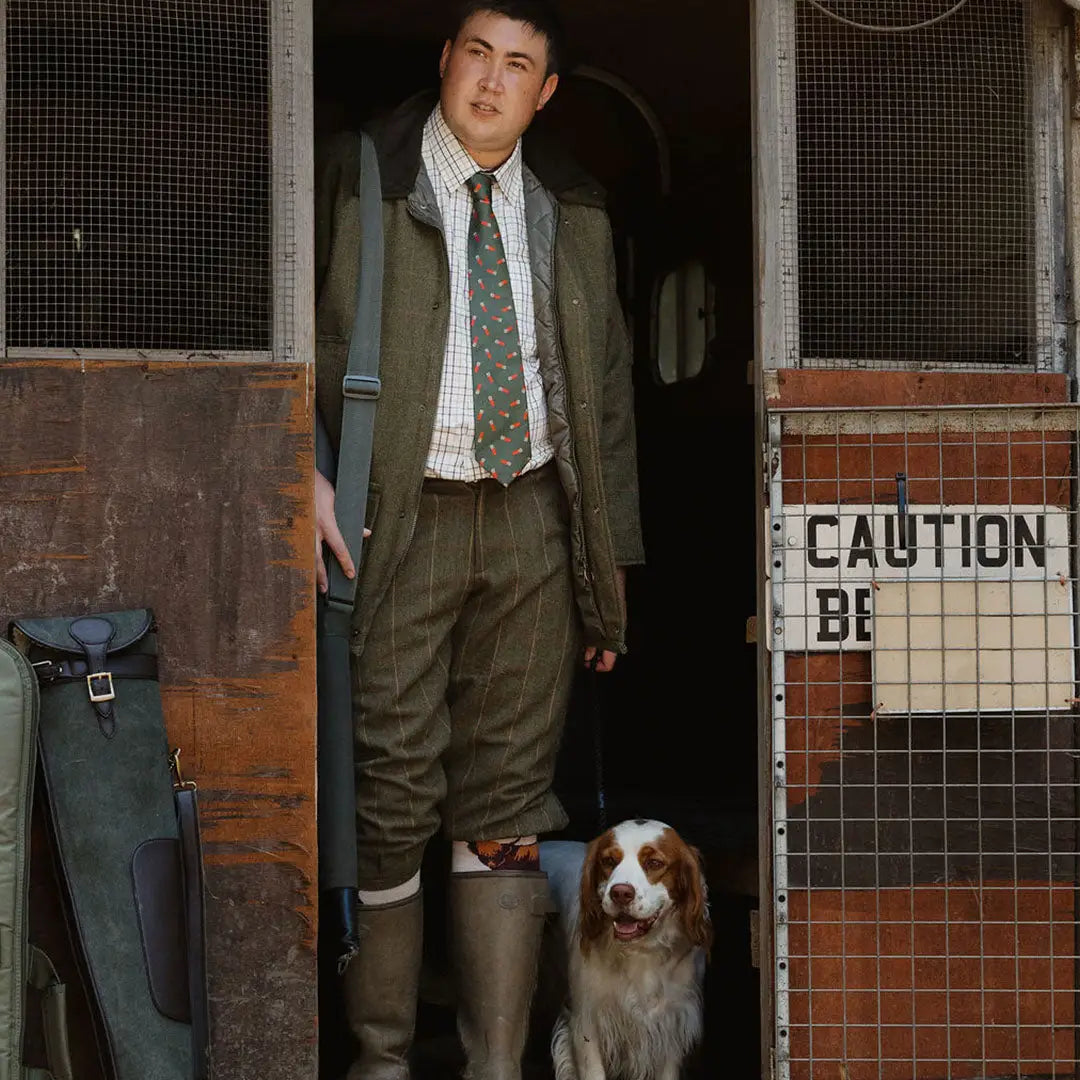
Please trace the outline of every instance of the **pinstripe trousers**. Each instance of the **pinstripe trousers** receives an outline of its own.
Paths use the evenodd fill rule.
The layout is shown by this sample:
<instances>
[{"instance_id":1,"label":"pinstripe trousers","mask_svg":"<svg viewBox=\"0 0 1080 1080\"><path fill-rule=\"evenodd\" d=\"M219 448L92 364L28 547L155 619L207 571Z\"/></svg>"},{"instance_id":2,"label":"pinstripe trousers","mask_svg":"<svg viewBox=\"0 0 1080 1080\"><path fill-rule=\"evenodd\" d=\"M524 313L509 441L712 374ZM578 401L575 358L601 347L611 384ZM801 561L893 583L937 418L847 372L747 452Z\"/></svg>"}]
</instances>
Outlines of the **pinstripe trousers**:
<instances>
[{"instance_id":1,"label":"pinstripe trousers","mask_svg":"<svg viewBox=\"0 0 1080 1080\"><path fill-rule=\"evenodd\" d=\"M406 881L420 868L424 846L441 826L450 839L475 841L541 833L564 827L567 817L551 790L555 759L582 640L569 562L569 513L553 463L521 475L505 489L492 479L471 483L426 479L412 541L375 615L364 649L354 663L359 881L361 890L391 888Z\"/></svg>"}]
</instances>

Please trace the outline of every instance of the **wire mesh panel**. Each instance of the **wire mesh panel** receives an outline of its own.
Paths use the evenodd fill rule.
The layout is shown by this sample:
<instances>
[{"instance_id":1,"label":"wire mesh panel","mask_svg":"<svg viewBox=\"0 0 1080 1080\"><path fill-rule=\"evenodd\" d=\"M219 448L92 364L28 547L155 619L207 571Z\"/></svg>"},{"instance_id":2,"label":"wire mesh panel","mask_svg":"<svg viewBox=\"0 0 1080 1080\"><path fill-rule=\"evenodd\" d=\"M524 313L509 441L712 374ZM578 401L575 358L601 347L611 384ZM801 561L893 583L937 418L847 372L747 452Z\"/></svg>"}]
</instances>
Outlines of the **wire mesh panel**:
<instances>
[{"instance_id":1,"label":"wire mesh panel","mask_svg":"<svg viewBox=\"0 0 1080 1080\"><path fill-rule=\"evenodd\" d=\"M5 323L7 347L165 349L198 352L267 350L271 339L270 13L268 0L157 0L152 5L124 0L6 0L6 18Z\"/></svg>"},{"instance_id":2,"label":"wire mesh panel","mask_svg":"<svg viewBox=\"0 0 1080 1080\"><path fill-rule=\"evenodd\" d=\"M782 53L786 105L784 203L785 315L790 366L922 364L1021 364L1034 361L1038 326L1033 218L1035 204L1032 140L1030 4L1021 0L790 0Z\"/></svg>"},{"instance_id":3,"label":"wire mesh panel","mask_svg":"<svg viewBox=\"0 0 1080 1080\"><path fill-rule=\"evenodd\" d=\"M1078 995L1078 761L1080 757L1074 658L1076 554L1074 463L1080 428L1078 407L1018 407L782 411L771 417L770 560L772 611L777 1040L781 1076L797 1078L1073 1077L1080 1062Z\"/></svg>"}]
</instances>

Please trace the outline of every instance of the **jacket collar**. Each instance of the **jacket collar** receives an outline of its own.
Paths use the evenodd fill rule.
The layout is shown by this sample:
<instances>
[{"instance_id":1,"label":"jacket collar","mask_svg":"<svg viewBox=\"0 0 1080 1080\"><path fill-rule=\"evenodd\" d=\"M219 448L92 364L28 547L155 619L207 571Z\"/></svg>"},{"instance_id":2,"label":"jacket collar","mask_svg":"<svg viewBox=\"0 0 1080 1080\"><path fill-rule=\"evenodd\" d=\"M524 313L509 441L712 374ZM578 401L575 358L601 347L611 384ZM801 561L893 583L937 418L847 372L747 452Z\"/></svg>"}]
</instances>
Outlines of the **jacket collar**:
<instances>
[{"instance_id":1,"label":"jacket collar","mask_svg":"<svg viewBox=\"0 0 1080 1080\"><path fill-rule=\"evenodd\" d=\"M371 125L370 132L378 152L383 199L405 199L413 192L421 164L423 127L437 100L437 95L425 90L412 96L394 111ZM527 133L522 142L524 163L536 176L544 187L559 201L604 208L605 193L600 185L552 140L539 133Z\"/></svg>"}]
</instances>

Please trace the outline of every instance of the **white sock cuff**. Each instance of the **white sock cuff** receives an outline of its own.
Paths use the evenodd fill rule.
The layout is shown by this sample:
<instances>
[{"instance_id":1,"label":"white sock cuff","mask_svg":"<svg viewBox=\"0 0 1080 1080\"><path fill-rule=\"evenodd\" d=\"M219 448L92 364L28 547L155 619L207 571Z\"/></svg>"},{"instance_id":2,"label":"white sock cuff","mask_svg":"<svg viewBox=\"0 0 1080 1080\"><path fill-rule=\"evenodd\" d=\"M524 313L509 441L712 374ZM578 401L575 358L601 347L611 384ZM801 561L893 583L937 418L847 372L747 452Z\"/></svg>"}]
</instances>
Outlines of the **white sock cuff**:
<instances>
[{"instance_id":1,"label":"white sock cuff","mask_svg":"<svg viewBox=\"0 0 1080 1080\"><path fill-rule=\"evenodd\" d=\"M374 906L390 904L406 900L420 891L421 878L418 870L408 881L396 887L380 890L358 890L358 897L361 904Z\"/></svg>"}]
</instances>

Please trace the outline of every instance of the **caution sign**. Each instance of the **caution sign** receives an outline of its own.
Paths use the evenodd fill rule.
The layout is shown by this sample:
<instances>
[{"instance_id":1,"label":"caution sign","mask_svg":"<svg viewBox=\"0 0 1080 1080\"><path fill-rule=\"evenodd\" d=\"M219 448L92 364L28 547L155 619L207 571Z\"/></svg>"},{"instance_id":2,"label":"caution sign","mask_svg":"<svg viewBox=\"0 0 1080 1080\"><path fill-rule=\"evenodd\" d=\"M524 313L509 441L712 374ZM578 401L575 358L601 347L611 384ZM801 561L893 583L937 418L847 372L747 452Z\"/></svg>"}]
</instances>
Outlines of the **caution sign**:
<instances>
[{"instance_id":1,"label":"caution sign","mask_svg":"<svg viewBox=\"0 0 1080 1080\"><path fill-rule=\"evenodd\" d=\"M873 643L874 592L885 581L952 582L1058 581L1069 576L1069 515L1064 507L1025 505L983 505L909 506L904 514L877 505L788 505L783 508L781 543L774 546L774 558L783 574L783 646L790 651L871 650Z\"/></svg>"}]
</instances>

